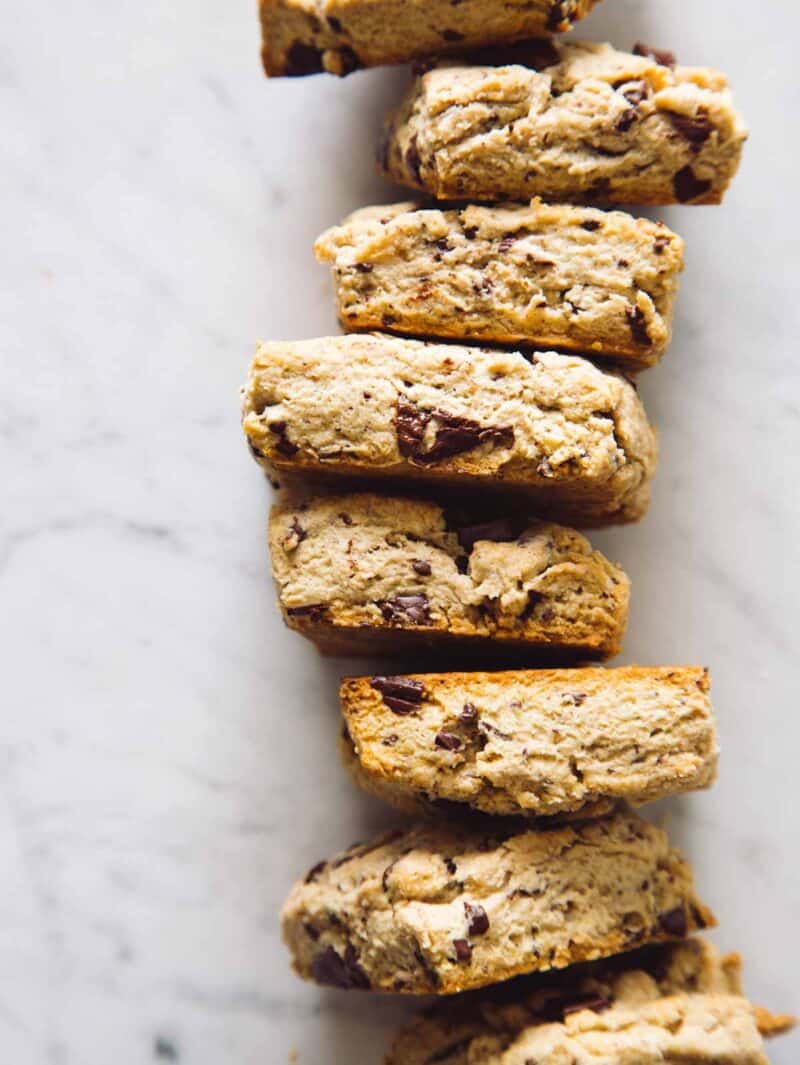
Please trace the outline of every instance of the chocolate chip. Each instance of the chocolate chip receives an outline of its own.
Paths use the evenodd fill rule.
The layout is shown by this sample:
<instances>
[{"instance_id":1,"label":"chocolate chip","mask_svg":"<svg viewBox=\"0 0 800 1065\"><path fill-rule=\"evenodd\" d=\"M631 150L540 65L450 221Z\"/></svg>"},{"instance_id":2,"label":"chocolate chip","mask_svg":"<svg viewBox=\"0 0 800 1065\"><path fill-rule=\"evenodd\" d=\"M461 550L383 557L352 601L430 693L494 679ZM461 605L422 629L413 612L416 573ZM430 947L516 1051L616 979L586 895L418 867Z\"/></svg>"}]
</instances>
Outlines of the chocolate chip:
<instances>
[{"instance_id":1,"label":"chocolate chip","mask_svg":"<svg viewBox=\"0 0 800 1065\"><path fill-rule=\"evenodd\" d=\"M619 132L627 132L637 119L639 113L637 107L630 107L623 112L618 118L615 123L615 129Z\"/></svg>"},{"instance_id":2,"label":"chocolate chip","mask_svg":"<svg viewBox=\"0 0 800 1065\"><path fill-rule=\"evenodd\" d=\"M295 41L291 46L287 54L287 59L285 69L285 74L290 77L307 75L322 72L324 68L322 52L314 46L300 41Z\"/></svg>"},{"instance_id":3,"label":"chocolate chip","mask_svg":"<svg viewBox=\"0 0 800 1065\"><path fill-rule=\"evenodd\" d=\"M633 54L639 56L651 59L659 65L671 68L676 66L677 60L675 55L672 51L658 49L641 42L636 42L633 47Z\"/></svg>"},{"instance_id":4,"label":"chocolate chip","mask_svg":"<svg viewBox=\"0 0 800 1065\"><path fill-rule=\"evenodd\" d=\"M659 924L661 928L666 934L680 938L684 938L688 932L688 923L685 910L681 905L659 916Z\"/></svg>"},{"instance_id":5,"label":"chocolate chip","mask_svg":"<svg viewBox=\"0 0 800 1065\"><path fill-rule=\"evenodd\" d=\"M341 512L338 516L342 521L348 527L353 525L353 520L351 516L345 512Z\"/></svg>"},{"instance_id":6,"label":"chocolate chip","mask_svg":"<svg viewBox=\"0 0 800 1065\"><path fill-rule=\"evenodd\" d=\"M468 932L470 936L485 934L488 930L490 926L489 918L484 909L481 905L472 903L465 901L464 906L465 913L468 923Z\"/></svg>"},{"instance_id":7,"label":"chocolate chip","mask_svg":"<svg viewBox=\"0 0 800 1065\"><path fill-rule=\"evenodd\" d=\"M697 152L709 138L713 130L713 126L708 115L700 112L695 116L690 116L673 112L666 112L668 118L677 131L690 143L693 151Z\"/></svg>"},{"instance_id":8,"label":"chocolate chip","mask_svg":"<svg viewBox=\"0 0 800 1065\"><path fill-rule=\"evenodd\" d=\"M297 544L303 542L307 537L307 531L300 524L296 516L294 517L290 526L291 534L296 540Z\"/></svg>"},{"instance_id":9,"label":"chocolate chip","mask_svg":"<svg viewBox=\"0 0 800 1065\"><path fill-rule=\"evenodd\" d=\"M698 199L706 194L712 187L712 181L698 178L688 164L674 175L673 184L677 200L683 203Z\"/></svg>"},{"instance_id":10,"label":"chocolate chip","mask_svg":"<svg viewBox=\"0 0 800 1065\"><path fill-rule=\"evenodd\" d=\"M418 184L421 180L421 158L419 153L417 136L415 134L410 140L404 155L404 159L406 166L410 173Z\"/></svg>"},{"instance_id":11,"label":"chocolate chip","mask_svg":"<svg viewBox=\"0 0 800 1065\"><path fill-rule=\"evenodd\" d=\"M396 323L397 319L395 316L387 313L384 313L381 320L384 327L388 328L392 325Z\"/></svg>"},{"instance_id":12,"label":"chocolate chip","mask_svg":"<svg viewBox=\"0 0 800 1065\"><path fill-rule=\"evenodd\" d=\"M448 873L452 876L456 875L457 870L457 866L454 860L451 857L447 856L444 859L444 863Z\"/></svg>"},{"instance_id":13,"label":"chocolate chip","mask_svg":"<svg viewBox=\"0 0 800 1065\"><path fill-rule=\"evenodd\" d=\"M299 450L298 446L291 442L286 434L287 426L285 421L278 421L269 425L268 428L278 439L274 446L276 451L285 456L290 458L294 456Z\"/></svg>"},{"instance_id":14,"label":"chocolate chip","mask_svg":"<svg viewBox=\"0 0 800 1065\"><path fill-rule=\"evenodd\" d=\"M342 76L348 75L362 67L361 61L356 53L350 46L344 45L338 49L337 53L339 60L339 69L338 73Z\"/></svg>"},{"instance_id":15,"label":"chocolate chip","mask_svg":"<svg viewBox=\"0 0 800 1065\"><path fill-rule=\"evenodd\" d=\"M598 230L602 227L602 223L599 220L590 219L581 223L581 227L586 231L593 232Z\"/></svg>"},{"instance_id":16,"label":"chocolate chip","mask_svg":"<svg viewBox=\"0 0 800 1065\"><path fill-rule=\"evenodd\" d=\"M409 623L419 625L430 623L430 613L429 602L426 595L420 594L415 595L398 595L377 604L385 620L389 622L404 624Z\"/></svg>"},{"instance_id":17,"label":"chocolate chip","mask_svg":"<svg viewBox=\"0 0 800 1065\"><path fill-rule=\"evenodd\" d=\"M471 552L477 541L511 542L517 539L526 523L521 519L504 518L477 525L463 527L456 530L457 540L465 551Z\"/></svg>"},{"instance_id":18,"label":"chocolate chip","mask_svg":"<svg viewBox=\"0 0 800 1065\"><path fill-rule=\"evenodd\" d=\"M453 940L453 944L456 954L457 961L466 963L470 961L472 956L472 949L468 940L462 938Z\"/></svg>"},{"instance_id":19,"label":"chocolate chip","mask_svg":"<svg viewBox=\"0 0 800 1065\"><path fill-rule=\"evenodd\" d=\"M429 562L416 559L412 561L412 569L420 576L430 576L433 571Z\"/></svg>"},{"instance_id":20,"label":"chocolate chip","mask_svg":"<svg viewBox=\"0 0 800 1065\"><path fill-rule=\"evenodd\" d=\"M638 306L628 306L626 309L626 314L634 342L642 346L651 346L652 342L646 327L646 321L644 313Z\"/></svg>"},{"instance_id":21,"label":"chocolate chip","mask_svg":"<svg viewBox=\"0 0 800 1065\"><path fill-rule=\"evenodd\" d=\"M441 730L435 735L435 745L446 750L451 751L459 750L462 746L462 742L459 737L452 733Z\"/></svg>"},{"instance_id":22,"label":"chocolate chip","mask_svg":"<svg viewBox=\"0 0 800 1065\"><path fill-rule=\"evenodd\" d=\"M478 226L463 226L463 234L465 238L469 240L473 240L477 236L478 230Z\"/></svg>"},{"instance_id":23,"label":"chocolate chip","mask_svg":"<svg viewBox=\"0 0 800 1065\"><path fill-rule=\"evenodd\" d=\"M653 249L656 255L661 255L671 244L671 238L666 236L659 236L655 239Z\"/></svg>"},{"instance_id":24,"label":"chocolate chip","mask_svg":"<svg viewBox=\"0 0 800 1065\"><path fill-rule=\"evenodd\" d=\"M374 268L372 264L361 262L357 262L355 265L355 269L358 273L367 274L372 273Z\"/></svg>"},{"instance_id":25,"label":"chocolate chip","mask_svg":"<svg viewBox=\"0 0 800 1065\"><path fill-rule=\"evenodd\" d=\"M311 940L315 942L319 940L320 936L320 932L314 925L309 922L303 922L303 929Z\"/></svg>"},{"instance_id":26,"label":"chocolate chip","mask_svg":"<svg viewBox=\"0 0 800 1065\"><path fill-rule=\"evenodd\" d=\"M340 34L344 31L341 23L339 19L334 16L327 16L327 20L328 24L335 34Z\"/></svg>"},{"instance_id":27,"label":"chocolate chip","mask_svg":"<svg viewBox=\"0 0 800 1065\"><path fill-rule=\"evenodd\" d=\"M347 943L344 958L340 957L334 948L330 946L313 958L311 965L311 973L317 983L342 989L358 989L369 990L370 982L366 974L359 964L358 955L351 943Z\"/></svg>"},{"instance_id":28,"label":"chocolate chip","mask_svg":"<svg viewBox=\"0 0 800 1065\"><path fill-rule=\"evenodd\" d=\"M327 865L327 862L323 860L315 864L308 872L305 878L305 883L307 884L315 882L319 876L325 869Z\"/></svg>"},{"instance_id":29,"label":"chocolate chip","mask_svg":"<svg viewBox=\"0 0 800 1065\"><path fill-rule=\"evenodd\" d=\"M445 29L440 33L444 40L454 43L458 42L464 39L464 35L455 30L449 29Z\"/></svg>"},{"instance_id":30,"label":"chocolate chip","mask_svg":"<svg viewBox=\"0 0 800 1065\"><path fill-rule=\"evenodd\" d=\"M465 703L461 712L459 715L459 720L466 725L475 725L478 720L478 712L475 706L470 702Z\"/></svg>"},{"instance_id":31,"label":"chocolate chip","mask_svg":"<svg viewBox=\"0 0 800 1065\"><path fill-rule=\"evenodd\" d=\"M585 1009L595 1012L601 1012L611 1007L611 1001L601 994L590 992L577 992L573 994L562 994L547 1000L542 1011L543 1018L550 1021L562 1021L567 1016Z\"/></svg>"}]
</instances>

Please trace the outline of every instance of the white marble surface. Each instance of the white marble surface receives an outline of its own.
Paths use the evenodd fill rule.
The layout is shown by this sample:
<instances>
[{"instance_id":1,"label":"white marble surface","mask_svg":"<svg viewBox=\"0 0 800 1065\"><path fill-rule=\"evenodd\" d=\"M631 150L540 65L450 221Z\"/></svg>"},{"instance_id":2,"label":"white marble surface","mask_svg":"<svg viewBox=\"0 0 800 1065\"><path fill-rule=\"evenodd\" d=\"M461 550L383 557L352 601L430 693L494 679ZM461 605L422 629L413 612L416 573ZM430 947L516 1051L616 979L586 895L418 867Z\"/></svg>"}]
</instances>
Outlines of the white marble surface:
<instances>
[{"instance_id":1,"label":"white marble surface","mask_svg":"<svg viewBox=\"0 0 800 1065\"><path fill-rule=\"evenodd\" d=\"M74 1L9 7L0 57L3 246L0 419L5 497L0 518L2 701L0 727L0 1057L5 1065L133 1065L161 1061L205 1065L299 1062L377 1065L391 1025L408 1006L304 986L291 975L278 937L277 912L292 879L315 860L385 821L383 809L354 793L334 759L335 679L353 663L324 662L280 624L269 583L263 533L269 495L238 434L237 388L255 339L309 336L335 328L327 275L310 257L311 238L350 208L393 195L374 178L370 161L379 117L405 80L400 71L267 84L259 73L254 3ZM799 516L798 229L796 209L797 9L790 1L709 0L705 3L607 0L580 32L627 45L639 37L729 70L753 132L743 168L725 207L664 212L689 243L674 348L642 388L662 433L663 457L651 512L644 524L596 537L633 575L634 606L625 659L651 663L701 661L712 667L724 752L717 789L669 805L670 826L696 862L700 886L720 916L719 943L743 951L753 997L799 1013L796 955L800 901L796 654ZM797 1061L797 1038L775 1045L773 1061Z\"/></svg>"}]
</instances>

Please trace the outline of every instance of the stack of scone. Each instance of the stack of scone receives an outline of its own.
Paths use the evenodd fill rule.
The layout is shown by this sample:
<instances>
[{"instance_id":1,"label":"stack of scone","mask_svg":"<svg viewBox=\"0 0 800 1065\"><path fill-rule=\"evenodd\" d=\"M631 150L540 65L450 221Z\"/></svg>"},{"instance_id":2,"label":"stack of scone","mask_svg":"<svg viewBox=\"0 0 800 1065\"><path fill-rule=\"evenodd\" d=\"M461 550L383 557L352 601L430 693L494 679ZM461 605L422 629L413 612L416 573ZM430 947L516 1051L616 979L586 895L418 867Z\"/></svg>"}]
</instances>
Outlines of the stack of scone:
<instances>
[{"instance_id":1,"label":"stack of scone","mask_svg":"<svg viewBox=\"0 0 800 1065\"><path fill-rule=\"evenodd\" d=\"M691 868L662 832L632 811L641 803L710 785L716 772L717 745L706 670L693 667L589 667L620 651L628 613L629 579L576 529L636 521L647 511L657 440L630 377L658 361L668 345L684 245L664 224L593 205L719 203L736 170L746 134L721 73L677 66L673 56L638 44L631 55L602 44L561 44L551 37L588 13L592 0L261 0L265 66L270 75L345 74L361 66L417 61L408 95L388 121L378 157L385 173L427 199L363 209L318 238L316 256L332 266L344 336L259 345L244 392L244 429L253 454L283 493L269 522L272 562L283 618L327 654L423 655L433 669L493 666L498 672L422 672L346 679L341 686L343 759L358 785L416 817L413 826L317 864L292 891L283 914L284 935L299 975L333 987L449 996L400 1035L388 1060L395 1065L547 1065L765 1062L762 1038L792 1024L751 1005L741 994L738 961L691 934L715 923L695 890Z\"/></svg>"}]
</instances>

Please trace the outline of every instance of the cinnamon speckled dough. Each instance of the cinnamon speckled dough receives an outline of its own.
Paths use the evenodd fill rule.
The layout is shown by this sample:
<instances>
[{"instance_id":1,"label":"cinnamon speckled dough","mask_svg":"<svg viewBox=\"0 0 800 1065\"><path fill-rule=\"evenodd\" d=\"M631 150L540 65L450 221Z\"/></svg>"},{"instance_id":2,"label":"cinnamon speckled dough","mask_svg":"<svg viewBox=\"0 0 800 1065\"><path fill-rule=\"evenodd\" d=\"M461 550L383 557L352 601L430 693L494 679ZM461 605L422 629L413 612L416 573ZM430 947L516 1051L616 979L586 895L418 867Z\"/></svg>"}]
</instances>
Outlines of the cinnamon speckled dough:
<instances>
[{"instance_id":1,"label":"cinnamon speckled dough","mask_svg":"<svg viewBox=\"0 0 800 1065\"><path fill-rule=\"evenodd\" d=\"M547 659L606 658L618 652L626 624L629 594L629 579L575 531L547 523L474 527L459 531L448 528L442 509L433 503L362 494L318 498L300 506L283 505L273 508L269 534L273 572L278 588L280 606L288 625L314 640L323 651L353 653L364 646L395 654L407 649L448 644L479 644L485 653L515 650Z\"/></svg>"},{"instance_id":2,"label":"cinnamon speckled dough","mask_svg":"<svg viewBox=\"0 0 800 1065\"><path fill-rule=\"evenodd\" d=\"M418 209L412 202L363 209L321 236L314 247L319 260L332 264L341 324L346 331L387 328L399 334L554 348L612 358L637 371L656 362L669 343L674 300L683 263L683 241L661 223L591 208L544 204L535 200L528 206L469 206L461 210Z\"/></svg>"},{"instance_id":3,"label":"cinnamon speckled dough","mask_svg":"<svg viewBox=\"0 0 800 1065\"><path fill-rule=\"evenodd\" d=\"M533 355L414 341L383 335L352 335L295 342L263 343L256 352L243 396L243 427L253 453L272 475L290 473L412 481L449 488L514 493L539 512L572 525L599 525L639 519L647 508L650 480L656 465L656 439L634 387L619 375L603 371L585 359L551 353Z\"/></svg>"},{"instance_id":4,"label":"cinnamon speckled dough","mask_svg":"<svg viewBox=\"0 0 800 1065\"><path fill-rule=\"evenodd\" d=\"M539 1065L713 1065L768 1065L761 1035L772 1035L791 1027L792 1018L772 1016L750 1004L741 991L741 962L737 955L722 956L709 942L697 938L644 948L609 959L577 966L565 972L522 977L500 987L470 993L439 1003L402 1029L385 1065L520 1065L534 1060Z\"/></svg>"},{"instance_id":5,"label":"cinnamon speckled dough","mask_svg":"<svg viewBox=\"0 0 800 1065\"><path fill-rule=\"evenodd\" d=\"M489 814L542 816L596 813L622 799L636 805L677 793L707 787L715 776L718 753L707 671L697 667L625 667L474 673L421 674L399 677L346 678L339 690L346 729L343 751L359 783L401 808L414 812L436 811L439 800L466 805Z\"/></svg>"},{"instance_id":6,"label":"cinnamon speckled dough","mask_svg":"<svg viewBox=\"0 0 800 1065\"><path fill-rule=\"evenodd\" d=\"M488 43L511 41L569 29L574 22L584 17L598 0L259 0L263 39L262 57L267 75L299 76L324 71L343 76L360 67L402 63L418 57L440 54Z\"/></svg>"},{"instance_id":7,"label":"cinnamon speckled dough","mask_svg":"<svg viewBox=\"0 0 800 1065\"><path fill-rule=\"evenodd\" d=\"M508 823L496 832L464 827L420 827L359 847L315 868L292 890L283 912L283 934L300 976L341 987L420 993L451 993L495 983L521 973L561 968L582 961L608 956L647 943L682 937L687 931L708 926L714 919L695 895L690 868L680 854L670 847L665 833L626 810L610 817L550 829L526 830Z\"/></svg>"},{"instance_id":8,"label":"cinnamon speckled dough","mask_svg":"<svg viewBox=\"0 0 800 1065\"><path fill-rule=\"evenodd\" d=\"M628 203L632 204L719 203L738 167L747 130L736 111L724 75L706 68L672 67L648 55L629 55L604 44L577 43L548 48L529 59L522 48L496 60L509 65L451 65L435 68L416 78L398 112L390 118L381 153L385 170L395 181L427 191L439 199L526 200L539 195L550 201Z\"/></svg>"}]
</instances>

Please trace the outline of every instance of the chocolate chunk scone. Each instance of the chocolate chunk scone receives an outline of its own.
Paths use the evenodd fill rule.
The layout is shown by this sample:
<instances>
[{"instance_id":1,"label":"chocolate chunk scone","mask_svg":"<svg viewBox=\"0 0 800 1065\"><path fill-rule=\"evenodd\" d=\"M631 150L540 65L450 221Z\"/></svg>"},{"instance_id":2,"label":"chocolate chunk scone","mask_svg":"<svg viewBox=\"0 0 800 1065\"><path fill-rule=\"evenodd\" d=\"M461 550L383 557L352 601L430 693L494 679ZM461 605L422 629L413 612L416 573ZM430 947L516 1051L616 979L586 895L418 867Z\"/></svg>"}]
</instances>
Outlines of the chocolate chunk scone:
<instances>
[{"instance_id":1,"label":"chocolate chunk scone","mask_svg":"<svg viewBox=\"0 0 800 1065\"><path fill-rule=\"evenodd\" d=\"M319 260L332 263L341 323L347 332L385 328L404 335L546 347L616 359L635 371L655 363L670 342L673 305L683 264L683 241L663 225L623 213L533 202L528 206L469 206L461 210L419 209L413 202L363 209L321 236L314 247Z\"/></svg>"},{"instance_id":2,"label":"chocolate chunk scone","mask_svg":"<svg viewBox=\"0 0 800 1065\"><path fill-rule=\"evenodd\" d=\"M537 195L551 201L628 203L657 205L674 203L719 204L738 167L747 130L736 111L724 75L710 69L675 66L673 56L640 46L635 55L619 52L609 45L584 43L511 48L472 64L439 66L417 76L398 112L390 118L380 154L383 168L392 179L443 199L528 200Z\"/></svg>"},{"instance_id":3,"label":"chocolate chunk scone","mask_svg":"<svg viewBox=\"0 0 800 1065\"><path fill-rule=\"evenodd\" d=\"M443 54L485 44L512 41L570 29L573 23L585 16L598 0L421 0L259 0L263 40L262 58L267 75L301 76L326 71L342 77L361 67L402 63L415 58Z\"/></svg>"},{"instance_id":4,"label":"chocolate chunk scone","mask_svg":"<svg viewBox=\"0 0 800 1065\"><path fill-rule=\"evenodd\" d=\"M722 956L710 943L698 938L648 947L600 961L584 964L563 972L521 977L501 986L443 1001L404 1028L386 1060L386 1065L526 1065L574 1065L595 1062L611 1065L767 1065L762 1036L777 1034L792 1026L793 1018L772 1015L751 1005L741 991L741 962L737 955Z\"/></svg>"},{"instance_id":5,"label":"chocolate chunk scone","mask_svg":"<svg viewBox=\"0 0 800 1065\"><path fill-rule=\"evenodd\" d=\"M538 513L575 525L599 525L639 519L646 510L656 459L656 439L634 387L621 376L599 369L585 359L547 352L525 357L522 353L425 343L382 335L352 335L295 342L261 344L255 356L243 397L243 427L255 458L273 475L293 474L412 482L454 490L465 489L515 494Z\"/></svg>"},{"instance_id":6,"label":"chocolate chunk scone","mask_svg":"<svg viewBox=\"0 0 800 1065\"><path fill-rule=\"evenodd\" d=\"M401 653L410 649L467 649L479 645L483 654L551 661L609 657L619 651L626 624L629 594L629 579L575 531L549 523L505 521L458 529L449 527L442 509L434 503L365 494L317 498L300 506L284 505L273 508L269 534L273 571L286 624L314 641L324 653Z\"/></svg>"},{"instance_id":7,"label":"chocolate chunk scone","mask_svg":"<svg viewBox=\"0 0 800 1065\"><path fill-rule=\"evenodd\" d=\"M542 816L595 813L623 800L636 805L680 792L707 787L715 776L717 757L716 729L710 701L707 671L694 667L625 667L361 677L343 680L340 691L345 727L343 746L346 761L363 787L399 807L414 812L438 811L442 802L463 804L489 814Z\"/></svg>"},{"instance_id":8,"label":"chocolate chunk scone","mask_svg":"<svg viewBox=\"0 0 800 1065\"><path fill-rule=\"evenodd\" d=\"M417 993L450 993L487 985L523 973L560 968L658 941L682 938L687 932L713 924L713 917L695 896L690 868L680 854L670 847L665 833L628 811L571 826L532 830L507 825L495 833L469 827L421 827L356 847L329 862L321 862L292 890L283 912L283 934L300 976L333 986Z\"/></svg>"}]
</instances>

